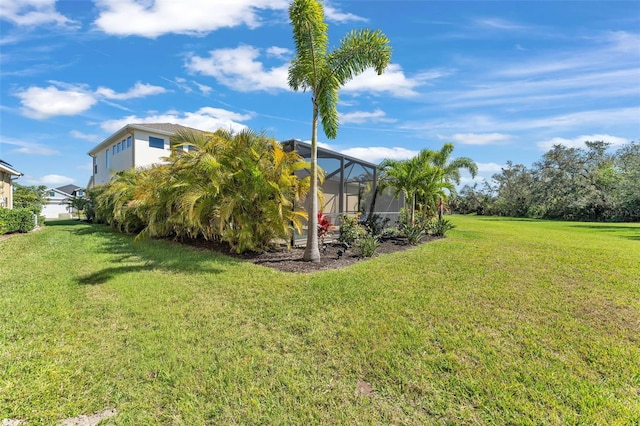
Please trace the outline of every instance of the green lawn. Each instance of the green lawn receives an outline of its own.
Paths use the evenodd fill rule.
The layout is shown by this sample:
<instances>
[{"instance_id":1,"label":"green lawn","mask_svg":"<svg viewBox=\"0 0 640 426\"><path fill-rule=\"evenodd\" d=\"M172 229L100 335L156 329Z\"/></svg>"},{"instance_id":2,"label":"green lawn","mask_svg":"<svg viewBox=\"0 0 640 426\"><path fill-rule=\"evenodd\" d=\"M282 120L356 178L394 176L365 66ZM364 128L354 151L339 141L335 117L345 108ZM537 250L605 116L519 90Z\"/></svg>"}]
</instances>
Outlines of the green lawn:
<instances>
[{"instance_id":1,"label":"green lawn","mask_svg":"<svg viewBox=\"0 0 640 426\"><path fill-rule=\"evenodd\" d=\"M451 217L457 227L444 239L403 252L363 261L343 270L301 275L280 272L165 241L132 242L132 238L114 233L107 228L70 221L55 221L41 231L0 241L0 419L26 419L29 425L54 424L66 418L114 407L119 413L104 424L132 425L275 424L638 424L640 420L640 224L602 224L467 217ZM357 389L359 381L369 383L374 392L362 392Z\"/></svg>"}]
</instances>

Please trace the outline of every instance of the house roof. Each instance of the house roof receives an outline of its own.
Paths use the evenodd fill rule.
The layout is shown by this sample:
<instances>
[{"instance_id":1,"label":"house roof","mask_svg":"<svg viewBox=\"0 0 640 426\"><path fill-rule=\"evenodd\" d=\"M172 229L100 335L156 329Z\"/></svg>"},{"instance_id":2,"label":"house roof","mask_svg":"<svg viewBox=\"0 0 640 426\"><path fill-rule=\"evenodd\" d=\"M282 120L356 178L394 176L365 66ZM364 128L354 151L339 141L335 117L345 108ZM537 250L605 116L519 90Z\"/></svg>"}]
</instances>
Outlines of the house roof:
<instances>
[{"instance_id":1,"label":"house roof","mask_svg":"<svg viewBox=\"0 0 640 426\"><path fill-rule=\"evenodd\" d=\"M203 130L188 127L172 123L130 123L118 130L88 152L88 155L94 156L98 153L114 143L114 141L118 141L135 130L146 131L166 136L170 136L179 130L190 130L199 132L203 132Z\"/></svg>"},{"instance_id":2,"label":"house roof","mask_svg":"<svg viewBox=\"0 0 640 426\"><path fill-rule=\"evenodd\" d=\"M135 123L130 126L135 126L140 128L144 128L163 131L173 133L178 132L176 131L185 129L200 132L202 132L202 130L197 129L172 123Z\"/></svg>"},{"instance_id":3,"label":"house roof","mask_svg":"<svg viewBox=\"0 0 640 426\"><path fill-rule=\"evenodd\" d=\"M325 148L317 146L318 157L334 158L338 159L341 158L361 165L367 167L375 169L379 166L375 164L355 157L347 155ZM303 147L307 150L311 151L311 144L297 139L290 139L280 142L286 147L290 147L295 150L298 150L298 147Z\"/></svg>"},{"instance_id":4,"label":"house roof","mask_svg":"<svg viewBox=\"0 0 640 426\"><path fill-rule=\"evenodd\" d=\"M55 188L55 189L68 195L71 195L76 191L83 188L76 185L70 184L69 185L65 185L60 187Z\"/></svg>"},{"instance_id":5,"label":"house roof","mask_svg":"<svg viewBox=\"0 0 640 426\"><path fill-rule=\"evenodd\" d=\"M14 169L12 165L0 159L0 171L1 171L17 176L21 176L24 175L20 172Z\"/></svg>"}]
</instances>

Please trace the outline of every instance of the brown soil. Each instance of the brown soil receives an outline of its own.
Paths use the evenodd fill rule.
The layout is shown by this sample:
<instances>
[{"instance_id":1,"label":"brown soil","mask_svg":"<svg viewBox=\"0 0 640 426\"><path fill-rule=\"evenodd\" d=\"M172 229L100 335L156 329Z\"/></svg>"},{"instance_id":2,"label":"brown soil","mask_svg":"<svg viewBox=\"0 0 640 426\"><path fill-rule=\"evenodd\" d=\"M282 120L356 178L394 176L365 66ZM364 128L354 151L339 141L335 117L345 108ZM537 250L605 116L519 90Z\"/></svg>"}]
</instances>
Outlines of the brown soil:
<instances>
[{"instance_id":1,"label":"brown soil","mask_svg":"<svg viewBox=\"0 0 640 426\"><path fill-rule=\"evenodd\" d=\"M351 246L345 250L340 242L326 243L326 249L322 250L320 262L307 262L303 261L304 248L296 247L289 249L285 247L277 248L261 253L232 254L227 246L202 240L198 240L187 243L198 247L223 253L230 256L284 272L307 273L322 270L328 270L339 269L362 260L359 249ZM406 238L394 237L382 239L380 247L375 252L374 257L381 255L406 250L416 246L409 245ZM434 237L423 237L421 244L438 239ZM337 254L342 251L342 255Z\"/></svg>"}]
</instances>

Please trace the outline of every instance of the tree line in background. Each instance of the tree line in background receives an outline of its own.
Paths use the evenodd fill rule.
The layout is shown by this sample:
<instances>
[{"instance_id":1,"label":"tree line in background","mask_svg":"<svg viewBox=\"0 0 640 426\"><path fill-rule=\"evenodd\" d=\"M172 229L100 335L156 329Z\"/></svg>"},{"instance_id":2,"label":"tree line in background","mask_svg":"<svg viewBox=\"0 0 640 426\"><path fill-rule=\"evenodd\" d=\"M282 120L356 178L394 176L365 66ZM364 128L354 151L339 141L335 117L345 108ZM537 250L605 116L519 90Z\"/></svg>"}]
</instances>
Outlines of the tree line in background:
<instances>
[{"instance_id":1,"label":"tree line in background","mask_svg":"<svg viewBox=\"0 0 640 426\"><path fill-rule=\"evenodd\" d=\"M608 142L585 142L585 148L572 148L556 145L529 168L509 161L500 173L492 175L492 180L482 184L466 185L450 201L451 210L465 214L472 214L585 221L640 221L640 144L633 142L623 145L612 153Z\"/></svg>"},{"instance_id":2,"label":"tree line in background","mask_svg":"<svg viewBox=\"0 0 640 426\"><path fill-rule=\"evenodd\" d=\"M310 167L296 152L285 152L279 142L246 129L236 134L224 130L208 133L183 130L176 133L171 139L173 150L166 162L146 168L125 170L116 173L111 182L89 189L89 196L93 201L93 212L87 212L90 218L110 225L122 231L136 233L141 237L173 237L181 239L201 238L227 243L234 252L261 251L270 246L274 239L280 238L288 242L294 228L300 230L306 215L300 205L309 190L309 178L298 178L295 172Z\"/></svg>"}]
</instances>

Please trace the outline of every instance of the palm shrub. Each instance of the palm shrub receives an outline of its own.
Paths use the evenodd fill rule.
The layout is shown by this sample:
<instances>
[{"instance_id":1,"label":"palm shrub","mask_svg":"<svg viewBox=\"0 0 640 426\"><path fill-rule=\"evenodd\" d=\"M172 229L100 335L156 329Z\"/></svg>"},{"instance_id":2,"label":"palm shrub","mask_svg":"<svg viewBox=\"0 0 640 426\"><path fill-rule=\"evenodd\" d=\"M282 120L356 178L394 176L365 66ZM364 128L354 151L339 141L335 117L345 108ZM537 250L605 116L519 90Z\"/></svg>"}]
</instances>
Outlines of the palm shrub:
<instances>
[{"instance_id":1,"label":"palm shrub","mask_svg":"<svg viewBox=\"0 0 640 426\"><path fill-rule=\"evenodd\" d=\"M416 245L420 242L422 238L426 233L425 228L420 225L416 224L409 224L402 227L401 232L407 239L408 243L412 245Z\"/></svg>"},{"instance_id":2,"label":"palm shrub","mask_svg":"<svg viewBox=\"0 0 640 426\"><path fill-rule=\"evenodd\" d=\"M441 237L445 236L446 232L454 228L456 226L447 219L437 219L430 222L428 228L429 233L434 236Z\"/></svg>"},{"instance_id":3,"label":"palm shrub","mask_svg":"<svg viewBox=\"0 0 640 426\"><path fill-rule=\"evenodd\" d=\"M103 189L96 198L96 215L102 221L108 224L122 232L139 232L144 226L145 222L144 217L138 215L138 211L129 204L133 199L135 190L139 180L139 171L134 169L128 169L117 172L114 176L111 181L106 184Z\"/></svg>"},{"instance_id":4,"label":"palm shrub","mask_svg":"<svg viewBox=\"0 0 640 426\"><path fill-rule=\"evenodd\" d=\"M297 208L309 190L309 178L301 179L294 173L309 166L297 153L284 151L279 143L273 139L249 130L244 130L236 134L223 130L212 133L178 132L172 139L172 144L177 147L187 146L192 148L186 151L177 150L169 160L175 176L171 185L184 218L183 226L190 226L202 236L209 239L219 239L228 243L235 252L263 251L278 237L288 242L295 227L299 232L306 214Z\"/></svg>"},{"instance_id":5,"label":"palm shrub","mask_svg":"<svg viewBox=\"0 0 640 426\"><path fill-rule=\"evenodd\" d=\"M381 244L377 236L371 234L367 234L360 238L355 242L355 246L359 249L360 253L360 257L372 257Z\"/></svg>"},{"instance_id":6,"label":"palm shrub","mask_svg":"<svg viewBox=\"0 0 640 426\"><path fill-rule=\"evenodd\" d=\"M306 213L297 209L309 190L309 179L298 179L296 172L309 166L296 152L285 152L277 141L249 130L236 133L222 130L212 133L183 130L172 136L172 154L164 159L165 163L142 169L120 171L108 184L92 189L91 196L95 201L95 217L123 232L138 232L137 238L151 237L202 238L226 242L234 252L261 251L269 247L277 237L289 242L294 228L300 230Z\"/></svg>"}]
</instances>

